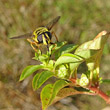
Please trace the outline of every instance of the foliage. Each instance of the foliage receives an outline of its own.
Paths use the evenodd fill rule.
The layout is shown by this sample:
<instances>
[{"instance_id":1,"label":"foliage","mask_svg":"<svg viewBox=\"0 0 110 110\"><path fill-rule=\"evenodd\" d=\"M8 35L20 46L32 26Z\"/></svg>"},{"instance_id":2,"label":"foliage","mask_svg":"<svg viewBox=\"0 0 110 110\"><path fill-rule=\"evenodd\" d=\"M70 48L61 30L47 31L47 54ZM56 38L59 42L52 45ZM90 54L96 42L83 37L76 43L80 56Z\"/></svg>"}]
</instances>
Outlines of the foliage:
<instances>
[{"instance_id":1,"label":"foliage","mask_svg":"<svg viewBox=\"0 0 110 110\"><path fill-rule=\"evenodd\" d=\"M28 43L24 40L17 40L13 41L7 38L16 36L35 30L38 26L43 26L49 22L53 18L59 15L62 17L59 22L53 29L58 37L59 37L59 41L67 41L70 43L80 44L91 39L99 32L104 29L110 29L110 17L109 12L110 8L109 3L110 5L110 0L68 0L31 0L0 0L0 46L1 44L0 53L0 86L2 82L2 88L0 96L1 103L0 104L0 108L2 109L7 107L15 110L17 108L25 110L29 109L32 110L36 108L40 110L39 105L40 107L40 102L38 97L35 97L34 91L31 88L30 82L31 77L28 78L21 83L17 81L21 72L27 65L38 63L40 63L31 59L33 55L33 51ZM108 105L103 101L102 105L102 99L97 97L95 98L83 95L76 95L72 97L66 98L66 100L73 99L70 103L66 103L66 110L71 109L71 103L77 107L86 110L86 109L93 110L99 110ZM101 65L101 71L100 76L106 78L110 78L109 70L110 64L110 50L109 39L104 48L104 52ZM65 109L65 105L61 101L56 104L52 105L55 110L60 109L59 105L63 105L61 109ZM79 74L80 73L84 72L85 68L82 63L78 69ZM110 85L105 86L107 81L104 86L100 86L103 90L110 89ZM17 101L13 100L13 95L17 90L20 94L14 95ZM30 101L27 101L27 98L19 97L22 94L30 98ZM33 94L29 95L29 91L33 91ZM10 86L14 88L9 89ZM78 101L74 101L74 97L76 100ZM6 90L8 92L6 95ZM38 101L38 103L35 102Z\"/></svg>"},{"instance_id":2,"label":"foliage","mask_svg":"<svg viewBox=\"0 0 110 110\"><path fill-rule=\"evenodd\" d=\"M51 77L56 77L58 80L53 84L48 84L42 89L41 93L42 109L45 110L48 106L57 101L67 96L77 94L90 94L96 95L97 91L99 91L99 87L100 83L106 82L110 82L109 80L102 80L99 76L99 74L100 62L104 46L106 43L109 33L105 31L103 31L97 35L93 40L86 42L81 45L80 46L71 44L67 44L67 42L57 42L56 45L51 45L49 48L49 52L48 50L45 54L41 54L41 52L39 49L38 51L33 59L40 61L42 63L39 65L31 65L25 68L22 73L20 79L20 81L23 80L29 76L36 71L40 69L42 69L42 72L38 73L36 73L33 79L32 84L34 90L36 90L41 87L41 85ZM88 70L82 73L82 74L79 79L77 76L78 73L77 72L79 65L83 62L85 62L88 68ZM105 99L102 93L100 91L98 95L102 97L105 101L109 101L106 99ZM77 87L80 87L78 90Z\"/></svg>"}]
</instances>

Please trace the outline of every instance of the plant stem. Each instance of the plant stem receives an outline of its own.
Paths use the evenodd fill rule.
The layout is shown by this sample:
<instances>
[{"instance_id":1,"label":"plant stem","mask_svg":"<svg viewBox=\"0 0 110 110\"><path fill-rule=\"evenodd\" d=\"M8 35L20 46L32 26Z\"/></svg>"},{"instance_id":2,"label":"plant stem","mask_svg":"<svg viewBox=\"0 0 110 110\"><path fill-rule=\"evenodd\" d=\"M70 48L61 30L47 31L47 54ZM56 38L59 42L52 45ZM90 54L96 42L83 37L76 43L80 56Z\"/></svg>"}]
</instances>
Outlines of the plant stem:
<instances>
[{"instance_id":1,"label":"plant stem","mask_svg":"<svg viewBox=\"0 0 110 110\"><path fill-rule=\"evenodd\" d=\"M98 95L99 96L106 101L106 103L110 104L110 97L105 94L104 92L99 89L99 85L98 87L96 86L97 87L89 86L87 89L91 90L95 93L92 93L92 94L88 92L89 93L85 92L81 92L81 94L94 95ZM70 81L75 84L76 84L76 79L71 78Z\"/></svg>"},{"instance_id":2,"label":"plant stem","mask_svg":"<svg viewBox=\"0 0 110 110\"><path fill-rule=\"evenodd\" d=\"M92 86L88 88L93 91L102 98L109 104L110 104L110 97L108 96L102 91L98 88L94 87L93 88Z\"/></svg>"}]
</instances>

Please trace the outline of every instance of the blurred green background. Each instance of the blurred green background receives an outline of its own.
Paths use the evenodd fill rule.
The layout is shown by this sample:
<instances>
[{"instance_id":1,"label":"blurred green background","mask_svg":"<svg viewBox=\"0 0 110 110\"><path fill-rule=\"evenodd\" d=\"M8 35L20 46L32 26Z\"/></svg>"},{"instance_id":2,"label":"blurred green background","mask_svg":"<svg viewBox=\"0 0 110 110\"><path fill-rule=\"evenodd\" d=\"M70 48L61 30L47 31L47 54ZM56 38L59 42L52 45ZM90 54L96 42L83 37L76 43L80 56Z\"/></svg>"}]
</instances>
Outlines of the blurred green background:
<instances>
[{"instance_id":1,"label":"blurred green background","mask_svg":"<svg viewBox=\"0 0 110 110\"><path fill-rule=\"evenodd\" d=\"M33 75L30 77L19 83L19 78L22 71L26 66L40 63L31 59L34 55L34 51L26 40L20 39L22 40L11 40L8 38L14 36L23 34L34 30L38 27L46 24L55 17L60 15L61 19L53 29L58 37L59 41L68 41L68 43L81 44L85 42L94 38L97 34L103 30L107 30L110 31L110 0L0 0L0 110L41 110L40 93L41 88L37 91L33 91L31 83ZM104 110L110 110L110 105L107 105L104 100L97 96L76 95L71 97L68 97L62 100L51 106L48 110ZM102 57L101 65L100 76L107 79L110 78L110 38L108 41L104 49L104 53ZM105 84L106 85L101 85L101 89L110 93L110 86ZM80 71L83 71L84 66L82 66ZM50 79L47 83L51 83ZM53 37L53 41L55 40Z\"/></svg>"}]
</instances>

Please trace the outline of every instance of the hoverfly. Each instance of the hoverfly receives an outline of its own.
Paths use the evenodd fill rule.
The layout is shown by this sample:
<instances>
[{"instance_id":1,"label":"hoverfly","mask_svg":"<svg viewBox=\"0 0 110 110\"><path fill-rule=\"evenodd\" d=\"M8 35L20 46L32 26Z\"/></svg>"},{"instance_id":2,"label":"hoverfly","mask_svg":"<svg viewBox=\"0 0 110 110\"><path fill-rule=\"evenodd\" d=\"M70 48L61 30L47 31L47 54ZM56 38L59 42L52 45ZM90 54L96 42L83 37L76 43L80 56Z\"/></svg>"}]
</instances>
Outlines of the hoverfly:
<instances>
[{"instance_id":1,"label":"hoverfly","mask_svg":"<svg viewBox=\"0 0 110 110\"><path fill-rule=\"evenodd\" d=\"M11 39L15 39L26 38L27 40L31 45L34 50L37 51L37 49L33 46L36 45L34 46L39 47L39 44L43 44L46 45L48 50L49 50L48 44L55 44L51 42L52 35L53 33L55 37L57 42L58 42L58 39L54 32L50 32L50 31L55 24L57 23L60 18L60 16L58 16L51 21L45 26L37 28L34 32L27 33L23 35L18 36L10 38Z\"/></svg>"}]
</instances>

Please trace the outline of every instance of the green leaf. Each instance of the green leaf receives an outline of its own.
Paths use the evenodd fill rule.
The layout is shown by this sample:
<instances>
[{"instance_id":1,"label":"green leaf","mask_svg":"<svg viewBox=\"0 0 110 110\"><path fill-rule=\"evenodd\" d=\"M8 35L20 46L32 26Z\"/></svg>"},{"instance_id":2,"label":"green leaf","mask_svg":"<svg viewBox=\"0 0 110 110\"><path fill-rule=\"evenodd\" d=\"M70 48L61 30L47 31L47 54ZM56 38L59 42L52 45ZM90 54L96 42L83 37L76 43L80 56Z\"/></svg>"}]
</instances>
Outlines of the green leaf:
<instances>
[{"instance_id":1,"label":"green leaf","mask_svg":"<svg viewBox=\"0 0 110 110\"><path fill-rule=\"evenodd\" d=\"M82 62L80 62L74 63L70 63L70 70L73 71L72 75L73 73L74 75L74 71L77 69L80 64L84 61L86 61L86 60L91 58L92 57L96 54L97 54L97 53L99 50L86 49L84 50L80 51L82 50L75 52L75 55L77 55L81 57L82 59L83 57L83 61Z\"/></svg>"},{"instance_id":2,"label":"green leaf","mask_svg":"<svg viewBox=\"0 0 110 110\"><path fill-rule=\"evenodd\" d=\"M43 55L38 55L37 57L37 53L35 57L33 57L33 59L38 60L42 62L47 60L48 59L49 59L48 55L42 54Z\"/></svg>"},{"instance_id":3,"label":"green leaf","mask_svg":"<svg viewBox=\"0 0 110 110\"><path fill-rule=\"evenodd\" d=\"M105 31L103 31L101 32L92 40L83 44L76 49L75 54L80 55L83 57L85 56L87 67L88 65L88 69L90 72L90 77L89 79L95 83L93 84L97 83L97 82L99 79L99 67L102 54L103 49L106 42L108 38L108 34L110 34ZM90 50L91 51L86 51L86 50ZM96 53L95 51L96 49Z\"/></svg>"},{"instance_id":4,"label":"green leaf","mask_svg":"<svg viewBox=\"0 0 110 110\"><path fill-rule=\"evenodd\" d=\"M49 63L48 61L45 65L44 63L46 69L50 71L52 71L54 66L54 61L53 60L49 60Z\"/></svg>"},{"instance_id":5,"label":"green leaf","mask_svg":"<svg viewBox=\"0 0 110 110\"><path fill-rule=\"evenodd\" d=\"M100 49L95 50L91 49L86 49L82 51L78 51L77 54L75 51L75 54L81 57L86 60L92 57L96 54L97 54L97 53Z\"/></svg>"},{"instance_id":6,"label":"green leaf","mask_svg":"<svg viewBox=\"0 0 110 110\"><path fill-rule=\"evenodd\" d=\"M94 49L98 49L100 50L96 52L96 54L86 61L88 67L88 71L89 69L91 73L90 74L90 79L94 84L98 82L99 80L99 70L100 62L102 54L104 48L104 44L105 45L108 38L107 32L105 31L103 31L99 33L94 40L93 39L89 47L87 48Z\"/></svg>"},{"instance_id":7,"label":"green leaf","mask_svg":"<svg viewBox=\"0 0 110 110\"><path fill-rule=\"evenodd\" d=\"M36 90L39 88L40 88L41 85L47 80L51 77L54 76L54 73L49 71L44 71L40 73L38 73L36 74L33 79L32 85L35 91Z\"/></svg>"},{"instance_id":8,"label":"green leaf","mask_svg":"<svg viewBox=\"0 0 110 110\"><path fill-rule=\"evenodd\" d=\"M39 60L42 61L46 60L47 58L48 60L48 55L42 54L43 55L39 56Z\"/></svg>"},{"instance_id":9,"label":"green leaf","mask_svg":"<svg viewBox=\"0 0 110 110\"><path fill-rule=\"evenodd\" d=\"M76 74L77 73L77 69L78 67L83 61L82 62L72 63L70 63L70 70L73 71L71 75L75 73Z\"/></svg>"},{"instance_id":10,"label":"green leaf","mask_svg":"<svg viewBox=\"0 0 110 110\"><path fill-rule=\"evenodd\" d=\"M35 57L37 57L41 55L42 55L42 53L40 49L38 49L38 52L35 52Z\"/></svg>"},{"instance_id":11,"label":"green leaf","mask_svg":"<svg viewBox=\"0 0 110 110\"><path fill-rule=\"evenodd\" d=\"M71 52L77 48L78 46L79 45L69 44L67 45L66 45L59 49L59 50L55 55L56 59L63 54Z\"/></svg>"},{"instance_id":12,"label":"green leaf","mask_svg":"<svg viewBox=\"0 0 110 110\"><path fill-rule=\"evenodd\" d=\"M75 63L70 63L70 70L72 71L73 69L73 75L74 73L74 72L82 62L87 60L88 59L89 59L95 55L96 54L98 54L96 53L100 50L99 49L95 50L91 49L84 49L80 46L81 47L78 47L74 54L79 56L84 59L82 60L84 61ZM89 46L91 42L88 42L86 46L83 47L85 48L88 44ZM84 45L84 44L83 43L83 45ZM81 49L82 49L82 50L81 51Z\"/></svg>"},{"instance_id":13,"label":"green leaf","mask_svg":"<svg viewBox=\"0 0 110 110\"><path fill-rule=\"evenodd\" d=\"M84 94L88 94L92 92L92 91L89 90L81 87L76 87L70 88L72 87L68 88L64 88L60 89L60 90L57 94L55 98L56 99L54 99L52 104L68 96L79 94L82 94L80 93Z\"/></svg>"},{"instance_id":14,"label":"green leaf","mask_svg":"<svg viewBox=\"0 0 110 110\"><path fill-rule=\"evenodd\" d=\"M40 96L41 94L40 98L41 97L42 106L42 110L46 110L46 109L48 106L51 96L52 96L53 86L52 84L49 84L45 86L42 90Z\"/></svg>"},{"instance_id":15,"label":"green leaf","mask_svg":"<svg viewBox=\"0 0 110 110\"><path fill-rule=\"evenodd\" d=\"M67 81L61 80L57 80L59 81L56 81L54 85L50 84L47 85L42 89L41 94L42 108L43 110L47 110L46 109L52 102L59 91L59 90L68 85Z\"/></svg>"},{"instance_id":16,"label":"green leaf","mask_svg":"<svg viewBox=\"0 0 110 110\"><path fill-rule=\"evenodd\" d=\"M79 94L81 93L73 88L63 88L61 89L60 90L57 94L52 103L52 104L68 96Z\"/></svg>"},{"instance_id":17,"label":"green leaf","mask_svg":"<svg viewBox=\"0 0 110 110\"><path fill-rule=\"evenodd\" d=\"M97 36L95 36L97 37L92 40L87 42L86 42L81 45L76 49L75 54L77 54L77 53L82 51L83 52L85 50L92 49L93 50L97 50L102 48L105 44L108 37L107 32L105 31L100 32Z\"/></svg>"},{"instance_id":18,"label":"green leaf","mask_svg":"<svg viewBox=\"0 0 110 110\"><path fill-rule=\"evenodd\" d=\"M32 86L34 90L36 90L37 80L38 80L41 73L37 73L34 77L32 82Z\"/></svg>"},{"instance_id":19,"label":"green leaf","mask_svg":"<svg viewBox=\"0 0 110 110\"><path fill-rule=\"evenodd\" d=\"M65 41L63 42L58 42L53 45L52 44L49 48L49 54L51 55L63 46L68 42Z\"/></svg>"},{"instance_id":20,"label":"green leaf","mask_svg":"<svg viewBox=\"0 0 110 110\"><path fill-rule=\"evenodd\" d=\"M49 105L52 103L57 94L61 89L69 84L67 81L63 80L58 80L58 82L57 80L53 86L53 89L51 98L49 102Z\"/></svg>"},{"instance_id":21,"label":"green leaf","mask_svg":"<svg viewBox=\"0 0 110 110\"><path fill-rule=\"evenodd\" d=\"M84 61L82 60L85 60L80 57L76 55L68 53L64 53L66 54L61 55L57 60L55 64L55 67L61 64L66 63L78 63Z\"/></svg>"},{"instance_id":22,"label":"green leaf","mask_svg":"<svg viewBox=\"0 0 110 110\"><path fill-rule=\"evenodd\" d=\"M43 69L45 67L42 65L29 65L31 66L27 66L23 71L20 77L20 81L24 80L26 78L36 71L40 69Z\"/></svg>"}]
</instances>

